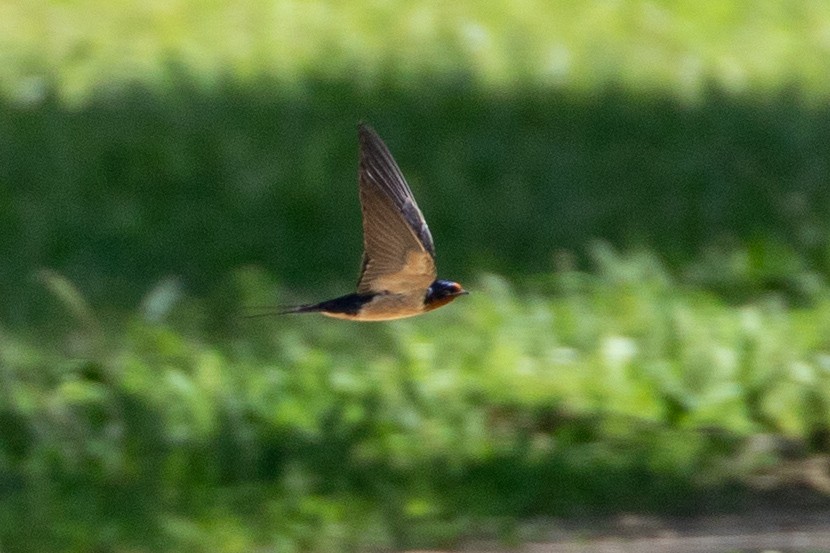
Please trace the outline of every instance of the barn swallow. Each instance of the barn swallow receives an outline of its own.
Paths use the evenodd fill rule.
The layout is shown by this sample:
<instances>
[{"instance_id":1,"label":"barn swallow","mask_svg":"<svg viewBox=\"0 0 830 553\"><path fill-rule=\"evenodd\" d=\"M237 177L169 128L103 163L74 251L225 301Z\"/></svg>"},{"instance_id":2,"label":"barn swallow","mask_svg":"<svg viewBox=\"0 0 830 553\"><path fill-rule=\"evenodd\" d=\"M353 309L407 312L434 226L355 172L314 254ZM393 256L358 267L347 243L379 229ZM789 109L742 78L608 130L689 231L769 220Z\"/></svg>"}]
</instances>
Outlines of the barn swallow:
<instances>
[{"instance_id":1,"label":"barn swallow","mask_svg":"<svg viewBox=\"0 0 830 553\"><path fill-rule=\"evenodd\" d=\"M383 321L415 316L440 307L467 293L458 283L437 278L434 243L426 222L402 173L385 144L371 127L361 123L359 127L359 192L363 218L364 252L356 292L323 302L292 307L280 313L306 313L317 312L330 317L359 321Z\"/></svg>"}]
</instances>

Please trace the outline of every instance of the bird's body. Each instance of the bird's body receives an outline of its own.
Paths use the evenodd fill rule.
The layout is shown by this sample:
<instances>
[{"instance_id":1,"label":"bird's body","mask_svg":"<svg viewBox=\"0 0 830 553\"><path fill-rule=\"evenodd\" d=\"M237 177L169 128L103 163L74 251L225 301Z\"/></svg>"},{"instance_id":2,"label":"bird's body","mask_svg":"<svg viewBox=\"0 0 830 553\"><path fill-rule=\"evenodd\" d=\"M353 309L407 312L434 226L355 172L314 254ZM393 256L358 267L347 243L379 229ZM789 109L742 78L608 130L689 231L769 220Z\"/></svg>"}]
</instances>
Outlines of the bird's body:
<instances>
[{"instance_id":1,"label":"bird's body","mask_svg":"<svg viewBox=\"0 0 830 553\"><path fill-rule=\"evenodd\" d=\"M383 321L415 316L446 304L467 292L455 282L436 279L434 244L429 229L401 172L388 149L377 134L367 125L359 125L359 189L363 216L364 248L362 268L356 293L317 303L288 308L281 313L303 313L316 312L336 318L360 321Z\"/></svg>"},{"instance_id":2,"label":"bird's body","mask_svg":"<svg viewBox=\"0 0 830 553\"><path fill-rule=\"evenodd\" d=\"M447 281L437 281L438 285L434 285L422 293L389 293L351 294L314 304L298 306L282 311L282 313L304 313L317 312L330 317L342 319L364 321L385 321L415 316L432 310L447 304L460 295L467 294L457 284Z\"/></svg>"}]
</instances>

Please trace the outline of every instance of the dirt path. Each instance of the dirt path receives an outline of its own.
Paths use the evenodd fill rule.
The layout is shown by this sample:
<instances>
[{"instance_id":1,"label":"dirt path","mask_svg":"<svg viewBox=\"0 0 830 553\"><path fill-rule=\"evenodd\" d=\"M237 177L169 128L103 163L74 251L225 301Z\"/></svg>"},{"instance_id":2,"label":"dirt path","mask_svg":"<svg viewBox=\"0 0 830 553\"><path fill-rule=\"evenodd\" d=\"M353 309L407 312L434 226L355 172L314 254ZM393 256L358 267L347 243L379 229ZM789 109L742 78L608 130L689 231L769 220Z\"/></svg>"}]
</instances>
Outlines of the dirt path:
<instances>
[{"instance_id":1,"label":"dirt path","mask_svg":"<svg viewBox=\"0 0 830 553\"><path fill-rule=\"evenodd\" d=\"M784 461L764 473L749 477L741 509L729 514L719 513L714 509L694 516L676 517L621 515L603 520L553 524L542 531L539 539L528 540L520 550L526 553L723 553L750 552L830 553L830 459L825 454L808 458Z\"/></svg>"},{"instance_id":2,"label":"dirt path","mask_svg":"<svg viewBox=\"0 0 830 553\"><path fill-rule=\"evenodd\" d=\"M808 512L786 509L782 511L764 510L742 515L707 516L681 519L621 516L601 528L583 529L570 528L566 530L551 528L550 541L535 541L524 545L519 551L530 553L706 553L767 552L830 553L830 510Z\"/></svg>"},{"instance_id":3,"label":"dirt path","mask_svg":"<svg viewBox=\"0 0 830 553\"><path fill-rule=\"evenodd\" d=\"M617 539L605 539L588 542L572 542L537 544L530 544L519 549L528 553L718 553L751 552L795 552L824 553L830 551L830 531L814 532L765 533L724 536L713 536L646 538L629 540Z\"/></svg>"},{"instance_id":4,"label":"dirt path","mask_svg":"<svg viewBox=\"0 0 830 553\"><path fill-rule=\"evenodd\" d=\"M522 530L522 545L511 550L511 553L782 553L830 553L830 506L824 501L817 505L799 492L795 497L769 497L737 514L708 514L696 516L676 517L629 515L592 519L554 519L529 522ZM464 553L505 551L504 547L496 543L467 543L458 549Z\"/></svg>"}]
</instances>

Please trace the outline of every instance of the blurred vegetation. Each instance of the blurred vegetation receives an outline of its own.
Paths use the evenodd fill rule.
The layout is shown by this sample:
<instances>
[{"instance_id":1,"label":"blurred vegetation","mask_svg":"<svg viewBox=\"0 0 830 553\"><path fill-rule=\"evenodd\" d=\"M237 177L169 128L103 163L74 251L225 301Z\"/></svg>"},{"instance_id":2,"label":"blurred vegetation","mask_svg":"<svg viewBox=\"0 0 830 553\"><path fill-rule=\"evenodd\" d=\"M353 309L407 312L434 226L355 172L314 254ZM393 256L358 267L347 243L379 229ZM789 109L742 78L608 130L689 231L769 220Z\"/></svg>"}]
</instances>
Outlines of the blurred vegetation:
<instances>
[{"instance_id":1,"label":"blurred vegetation","mask_svg":"<svg viewBox=\"0 0 830 553\"><path fill-rule=\"evenodd\" d=\"M807 456L830 450L830 186L828 87L830 6L822 2L502 2L478 3L109 2L0 2L0 486L0 548L4 551L325 551L453 545L468 536L490 536L512 544L524 538L520 521L537 516L642 511L674 513L741 506L745 477L782 459L781 442ZM358 325L315 318L243 319L245 307L325 298L353 287L361 246L357 193L355 123L369 120L386 140L411 183L436 239L441 275L460 280L475 293L430 316L386 324Z\"/></svg>"}]
</instances>

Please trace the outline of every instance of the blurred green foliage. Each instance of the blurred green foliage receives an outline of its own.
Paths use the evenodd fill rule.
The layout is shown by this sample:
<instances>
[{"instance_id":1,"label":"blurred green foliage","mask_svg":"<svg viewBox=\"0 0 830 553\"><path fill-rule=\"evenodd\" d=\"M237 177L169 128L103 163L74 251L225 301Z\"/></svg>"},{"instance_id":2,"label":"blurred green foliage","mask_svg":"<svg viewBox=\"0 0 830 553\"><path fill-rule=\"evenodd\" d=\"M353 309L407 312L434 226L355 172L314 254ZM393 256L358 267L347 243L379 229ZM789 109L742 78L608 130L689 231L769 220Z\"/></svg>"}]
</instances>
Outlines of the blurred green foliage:
<instances>
[{"instance_id":1,"label":"blurred green foliage","mask_svg":"<svg viewBox=\"0 0 830 553\"><path fill-rule=\"evenodd\" d=\"M740 505L742 478L779 460L777 447L757 448L750 437L764 432L794 442L806 453L830 449L830 298L827 72L830 10L825 2L498 2L480 3L257 2L87 2L0 2L0 549L7 551L327 551L452 545L469 535L521 540L520 520L536 516L628 511L676 512ZM385 138L416 193L436 239L441 275L463 281L474 294L430 316L387 324L355 325L316 318L243 319L245 307L314 299L346 291L354 284L361 245L354 127L369 120Z\"/></svg>"},{"instance_id":2,"label":"blurred green foliage","mask_svg":"<svg viewBox=\"0 0 830 553\"><path fill-rule=\"evenodd\" d=\"M178 274L193 293L221 295L228 269L250 265L265 267L301 297L353 286L362 242L356 187L355 122L365 118L381 130L414 188L436 238L440 271L449 278L464 279L484 270L524 277L553 270L560 251L574 252L578 266L588 269L585 246L598 237L617 245L653 247L684 278L738 299L771 289L809 300L814 276L828 274L830 190L825 181L830 158L825 145L830 113L786 95L752 102L713 91L706 103L690 107L671 99L643 99L624 92L600 92L591 97L527 89L495 96L467 85L436 84L430 89L381 88L362 93L356 84L308 80L304 94L282 93L265 81L256 86L229 84L204 93L182 74L177 89L162 96L140 87L116 98L92 99L82 107L68 107L52 97L34 109L0 105L3 197L0 282L5 320L22 324L42 318L42 290L30 276L44 265L65 274L97 303L130 309L157 280Z\"/></svg>"},{"instance_id":3,"label":"blurred green foliage","mask_svg":"<svg viewBox=\"0 0 830 553\"><path fill-rule=\"evenodd\" d=\"M44 84L54 85L64 99L74 104L99 88L116 89L138 80L163 88L170 84L170 68L191 67L207 89L226 79L257 82L262 75L272 76L284 87L302 90L309 75L353 81L370 90L381 84L410 85L417 81L469 79L493 91L504 91L528 85L590 93L611 84L637 92L659 92L690 101L703 99L709 82L731 93L764 93L794 84L803 85L809 95L821 97L830 91L827 73L829 6L821 0L740 0L689 2L650 0L572 2L568 0L493 0L485 3L469 0L455 2L280 0L137 2L130 0L2 1L0 48L5 55L0 68L0 91L25 102L38 97Z\"/></svg>"},{"instance_id":4,"label":"blurred green foliage","mask_svg":"<svg viewBox=\"0 0 830 553\"><path fill-rule=\"evenodd\" d=\"M560 291L554 298L518 297L506 280L490 275L479 280L465 307L394 324L349 326L302 317L281 322L247 319L221 341L206 341L192 320L198 301L181 299L168 305L164 323L152 322L141 312L114 329L98 319L77 325L62 347L70 356L6 335L2 342L3 507L0 525L11 550L46 550L65 543L73 550L128 548L243 551L265 546L294 550L451 545L468 534L510 539L518 521L529 516L648 510L673 513L730 506L741 499L734 486L749 471L768 466L779 454L775 448L754 450L745 437L764 431L798 439L826 430L830 408L830 363L825 341L830 333L830 297L802 314L791 314L781 302L767 300L736 309L706 295L677 293L672 280L648 254L626 259L599 247L600 277L564 271L549 283ZM263 272L248 269L233 275L242 295L266 295L271 286ZM44 520L60 522L32 533L22 531ZM70 301L67 316L78 311Z\"/></svg>"}]
</instances>

